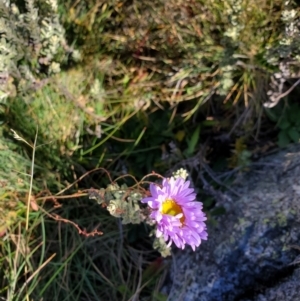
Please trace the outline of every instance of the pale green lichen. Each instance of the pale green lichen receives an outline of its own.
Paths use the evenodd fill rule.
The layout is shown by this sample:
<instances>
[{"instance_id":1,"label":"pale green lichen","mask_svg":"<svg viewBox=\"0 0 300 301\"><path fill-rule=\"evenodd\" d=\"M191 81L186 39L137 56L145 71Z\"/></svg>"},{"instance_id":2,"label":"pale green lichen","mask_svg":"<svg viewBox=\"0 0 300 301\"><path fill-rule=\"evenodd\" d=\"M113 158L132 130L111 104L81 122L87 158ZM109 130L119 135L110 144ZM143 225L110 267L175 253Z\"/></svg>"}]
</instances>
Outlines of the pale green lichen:
<instances>
[{"instance_id":1,"label":"pale green lichen","mask_svg":"<svg viewBox=\"0 0 300 301\"><path fill-rule=\"evenodd\" d=\"M287 226L287 222L288 216L286 212L281 212L277 213L276 219L277 223L280 227L284 227Z\"/></svg>"},{"instance_id":2,"label":"pale green lichen","mask_svg":"<svg viewBox=\"0 0 300 301\"><path fill-rule=\"evenodd\" d=\"M122 224L128 224L130 223L135 224L139 224L147 218L142 213L141 209L138 202L142 199L142 195L138 192L133 190L131 191L125 184L120 187L118 184L110 184L107 188L105 197L108 201L107 209L112 216L122 219Z\"/></svg>"},{"instance_id":3,"label":"pale green lichen","mask_svg":"<svg viewBox=\"0 0 300 301\"><path fill-rule=\"evenodd\" d=\"M278 41L278 45L272 45L266 53L266 58L269 63L275 65L279 65L279 61L283 58L287 58L291 59L296 58L299 54L299 28L298 22L299 16L297 11L291 5L290 1L286 1L284 9L281 14L281 20L284 25L284 32Z\"/></svg>"},{"instance_id":4,"label":"pale green lichen","mask_svg":"<svg viewBox=\"0 0 300 301\"><path fill-rule=\"evenodd\" d=\"M23 91L37 83L39 79L60 72L61 63L67 60L69 56L79 59L80 57L79 53L68 46L65 37L65 31L63 27L60 23L57 8L57 0L45 0L41 1L33 0L25 0L25 7L16 0L0 1L0 26L1 30L0 37L0 92L2 103L8 96L12 96L12 90L9 85L12 81L18 86L18 90ZM23 79L29 82L26 84L22 83Z\"/></svg>"},{"instance_id":5,"label":"pale green lichen","mask_svg":"<svg viewBox=\"0 0 300 301\"><path fill-rule=\"evenodd\" d=\"M162 257L166 257L171 255L171 248L167 246L167 245L163 237L163 236L159 237L155 237L153 244L153 248L157 250L161 255Z\"/></svg>"}]
</instances>

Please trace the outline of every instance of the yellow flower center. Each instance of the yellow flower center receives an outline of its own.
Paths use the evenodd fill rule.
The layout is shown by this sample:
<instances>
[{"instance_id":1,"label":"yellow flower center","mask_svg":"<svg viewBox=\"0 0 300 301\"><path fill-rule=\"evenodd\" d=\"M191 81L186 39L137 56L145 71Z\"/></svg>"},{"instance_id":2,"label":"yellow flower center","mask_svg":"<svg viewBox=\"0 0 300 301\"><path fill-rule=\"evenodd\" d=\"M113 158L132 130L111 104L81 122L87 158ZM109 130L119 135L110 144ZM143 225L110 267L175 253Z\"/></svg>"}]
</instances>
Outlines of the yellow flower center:
<instances>
[{"instance_id":1,"label":"yellow flower center","mask_svg":"<svg viewBox=\"0 0 300 301\"><path fill-rule=\"evenodd\" d=\"M167 199L162 205L162 214L166 214L170 215L175 216L181 213L183 214L183 211L180 205L179 205L172 199ZM185 220L184 214L180 219L180 222L183 224Z\"/></svg>"}]
</instances>

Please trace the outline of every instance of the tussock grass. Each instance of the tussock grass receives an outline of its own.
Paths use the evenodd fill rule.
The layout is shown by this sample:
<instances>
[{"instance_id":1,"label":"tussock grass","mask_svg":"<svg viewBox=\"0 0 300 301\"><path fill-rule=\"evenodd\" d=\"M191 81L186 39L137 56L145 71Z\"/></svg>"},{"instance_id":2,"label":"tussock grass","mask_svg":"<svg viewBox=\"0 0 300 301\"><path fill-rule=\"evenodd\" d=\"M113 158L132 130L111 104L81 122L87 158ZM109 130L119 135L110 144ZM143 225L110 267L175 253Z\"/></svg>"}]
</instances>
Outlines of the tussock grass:
<instances>
[{"instance_id":1,"label":"tussock grass","mask_svg":"<svg viewBox=\"0 0 300 301\"><path fill-rule=\"evenodd\" d=\"M268 65L266 56L268 48L277 46L282 35L281 12L283 8L282 1L263 1L258 5L256 1L167 1L156 0L154 1L120 1L92 2L86 3L75 1L64 2L63 7L67 13L63 15L64 24L71 34L75 36L87 61L94 55L100 58L102 53L108 54L113 63L110 73L114 80L105 82L105 85L118 85L122 101L129 97L136 102L152 100L160 109L165 101L173 109L183 102L194 101L179 112L186 118L192 117L205 102L218 100L212 96L216 93L227 97L234 106L241 101L243 111L252 102L261 102L262 92L258 98L251 94L262 77L273 69ZM257 69L262 73L254 78L248 74Z\"/></svg>"},{"instance_id":2,"label":"tussock grass","mask_svg":"<svg viewBox=\"0 0 300 301\"><path fill-rule=\"evenodd\" d=\"M8 201L2 196L1 202L2 216L1 235L3 238L0 251L2 260L2 289L1 293L6 296L6 300L29 300L29 297L37 285L38 275L45 265L53 258L55 254L44 261L44 250L43 243L35 237L36 229L43 225L43 218L40 212L33 212L39 210L35 202L33 196L33 184L34 162L37 137L37 133L33 144L31 144L12 130L15 139L28 145L32 150L32 158L29 173L22 174L29 177L24 182L28 188L27 195L22 194L21 190L15 190L9 193L10 186L2 185L8 198L13 198L17 201L15 203ZM33 260L33 255L40 249L39 260ZM22 160L17 168L19 169L22 165ZM5 210L10 210L6 216ZM12 156L17 157L13 152ZM10 217L14 218L13 222ZM11 159L7 158L8 162ZM6 176L9 177L9 172Z\"/></svg>"},{"instance_id":3,"label":"tussock grass","mask_svg":"<svg viewBox=\"0 0 300 301\"><path fill-rule=\"evenodd\" d=\"M147 265L146 258L149 258L149 251L140 251L126 245L128 230L119 228L122 226L117 220L112 218L96 206L89 201L85 204L76 202L77 208L74 208L74 201L68 204L64 203L63 211L66 218L70 217L74 221L80 225L87 225L88 229L93 229L93 223L98 222L98 227L105 233L101 236L87 237L78 234L73 226L61 222L57 228L57 223L52 223L49 228L50 237L47 251L54 250L59 250L57 258L47 265L45 276L40 284L41 288L52 277L54 277L53 272L55 271L56 276L47 288L43 290L43 297L53 293L55 300L130 300L134 295L139 296L138 288L148 283L151 278L143 278L142 270ZM74 211L78 211L77 215Z\"/></svg>"},{"instance_id":4,"label":"tussock grass","mask_svg":"<svg viewBox=\"0 0 300 301\"><path fill-rule=\"evenodd\" d=\"M23 195L21 210L16 211L17 206L10 210L15 218L13 221L7 220L4 229L0 246L2 273L1 278L3 288L0 292L0 296L8 300L81 300L138 300L143 295L159 296L159 279L163 266L160 264L151 269L151 263L150 259L154 260L158 255L151 249L151 244L145 234L148 230L143 235L133 234L136 238L130 239L128 235L133 230L128 227L123 226L120 221L110 216L103 208L93 201L88 200L87 197L79 199L66 197L59 206L58 202L53 203L51 195L46 203L40 203L39 199L48 199L37 197L34 176L34 155L26 182L27 194ZM16 132L13 132L15 138L33 148L34 154L39 145L32 145L19 136ZM88 235L95 229L100 229L104 235ZM140 245L134 246L137 237L144 242ZM81 235L75 225L85 230ZM144 273L145 268L150 265L148 272Z\"/></svg>"}]
</instances>

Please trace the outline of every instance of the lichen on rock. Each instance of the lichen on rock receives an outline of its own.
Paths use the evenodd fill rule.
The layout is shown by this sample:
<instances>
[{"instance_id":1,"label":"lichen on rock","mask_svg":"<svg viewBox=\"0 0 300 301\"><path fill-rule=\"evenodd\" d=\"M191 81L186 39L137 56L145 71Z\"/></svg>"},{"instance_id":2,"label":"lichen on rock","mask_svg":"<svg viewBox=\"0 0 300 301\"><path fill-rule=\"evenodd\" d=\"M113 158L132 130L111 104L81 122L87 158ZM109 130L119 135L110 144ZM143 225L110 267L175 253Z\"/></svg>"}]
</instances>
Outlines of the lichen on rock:
<instances>
[{"instance_id":1,"label":"lichen on rock","mask_svg":"<svg viewBox=\"0 0 300 301\"><path fill-rule=\"evenodd\" d=\"M300 285L292 287L289 281L295 281L297 266L291 264L298 254L290 245L297 245L300 240L300 205L299 198L300 172L300 146L295 146L264 159L254 165L257 166L242 177L234 188L242 197L231 196L225 205L229 208L224 216L219 217L218 225L208 225L209 239L203 243L195 253L188 250L176 252L170 274L170 282L165 284L163 291L169 294L169 301L175 300L190 301L196 300L213 301L255 300L259 301L270 300L296 300L294 296ZM289 296L285 295L280 299L282 287L289 287Z\"/></svg>"}]
</instances>

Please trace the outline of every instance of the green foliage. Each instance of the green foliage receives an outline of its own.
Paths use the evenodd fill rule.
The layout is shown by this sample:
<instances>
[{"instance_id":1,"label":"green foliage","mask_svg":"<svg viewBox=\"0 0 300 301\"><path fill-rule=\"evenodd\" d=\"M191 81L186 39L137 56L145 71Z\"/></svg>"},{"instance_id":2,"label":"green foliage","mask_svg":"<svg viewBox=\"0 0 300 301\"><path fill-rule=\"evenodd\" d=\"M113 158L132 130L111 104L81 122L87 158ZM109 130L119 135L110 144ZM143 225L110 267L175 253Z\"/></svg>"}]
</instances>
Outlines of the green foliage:
<instances>
[{"instance_id":1,"label":"green foliage","mask_svg":"<svg viewBox=\"0 0 300 301\"><path fill-rule=\"evenodd\" d=\"M129 3L122 1L87 2L70 0L61 2L61 8L64 12L63 21L69 35L76 37L78 45L82 51L84 59L90 60L91 55L107 54L116 65L123 64L122 69L116 76L123 85L123 94L129 95L134 99L138 100L147 98L155 102L167 102L174 106L184 101L195 100L193 107L186 108L183 113L186 118L190 118L203 104L210 100L215 93L231 98L231 102L236 103L241 99L246 107L252 102L259 102L261 95L260 91L254 91L262 77L265 77L268 71L276 69L276 64L268 67L271 58L279 64L279 57L268 51L281 43L282 34L282 20L281 11L285 9L280 0L263 2L258 5L256 0L200 1L188 1L185 5L177 1L143 1L133 1Z\"/></svg>"},{"instance_id":2,"label":"green foliage","mask_svg":"<svg viewBox=\"0 0 300 301\"><path fill-rule=\"evenodd\" d=\"M5 300L11 301L16 300L26 300L26 296L32 293L38 286L38 276L44 265L52 259L50 258L45 258L45 245L41 245L41 241L45 243L44 220L43 215L37 212L31 214L30 219L30 226L26 231L22 225L25 222L24 218L19 217L17 222L7 228L7 233L4 237L3 241L0 241L0 252L1 258L0 263L2 268L0 273L1 285L0 296L5 296ZM41 232L41 237L34 237L39 229ZM28 280L27 285L24 282L24 277Z\"/></svg>"},{"instance_id":3,"label":"green foliage","mask_svg":"<svg viewBox=\"0 0 300 301\"><path fill-rule=\"evenodd\" d=\"M128 300L136 296L144 296L146 289L148 296L154 295L158 290L151 290L157 283L162 272L161 268L147 278L141 274L142 269L149 265L146 254L142 251L137 249L128 239L130 228L121 224L119 220L111 216L95 202L89 201L86 197L83 201L72 199L64 201L63 208L55 211L58 215L64 213L64 218L74 221L87 230L98 227L103 231L103 235L88 236L80 235L73 225L62 222L61 227L57 227L57 222L48 220L46 224L47 248L49 253L56 251L56 256L45 267L38 286L32 294L37 299L43 297L48 300L47 296L51 296L52 300L81 300L86 296L93 300ZM150 248L151 244L146 236L139 236L139 242ZM152 261L156 256L152 253ZM155 282L150 284L149 279Z\"/></svg>"},{"instance_id":4,"label":"green foliage","mask_svg":"<svg viewBox=\"0 0 300 301\"><path fill-rule=\"evenodd\" d=\"M269 117L272 121L276 122L276 125L279 130L278 139L278 145L281 147L285 147L292 142L297 143L299 142L300 134L300 105L297 103L284 104L282 103L275 107L271 109L267 109L267 113Z\"/></svg>"},{"instance_id":5,"label":"green foliage","mask_svg":"<svg viewBox=\"0 0 300 301\"><path fill-rule=\"evenodd\" d=\"M191 137L188 142L188 147L185 152L184 152L187 157L189 157L194 154L196 146L199 145L200 131L200 125L198 125L196 129L194 131Z\"/></svg>"},{"instance_id":6,"label":"green foliage","mask_svg":"<svg viewBox=\"0 0 300 301\"><path fill-rule=\"evenodd\" d=\"M3 131L0 127L0 150L0 165L1 163L0 180L0 236L3 235L8 227L14 227L15 222L24 217L26 196L27 196L29 188L29 180L31 163L29 158L24 157L16 145L9 139L3 137ZM33 189L38 192L38 188L34 185ZM44 176L45 180L47 178L45 174Z\"/></svg>"},{"instance_id":7,"label":"green foliage","mask_svg":"<svg viewBox=\"0 0 300 301\"><path fill-rule=\"evenodd\" d=\"M229 165L232 169L237 167L242 169L243 170L247 170L247 169L251 162L251 158L252 154L247 148L247 146L245 142L245 138L241 137L237 138L235 142L234 149L232 150L232 154L230 158L229 159Z\"/></svg>"}]
</instances>

